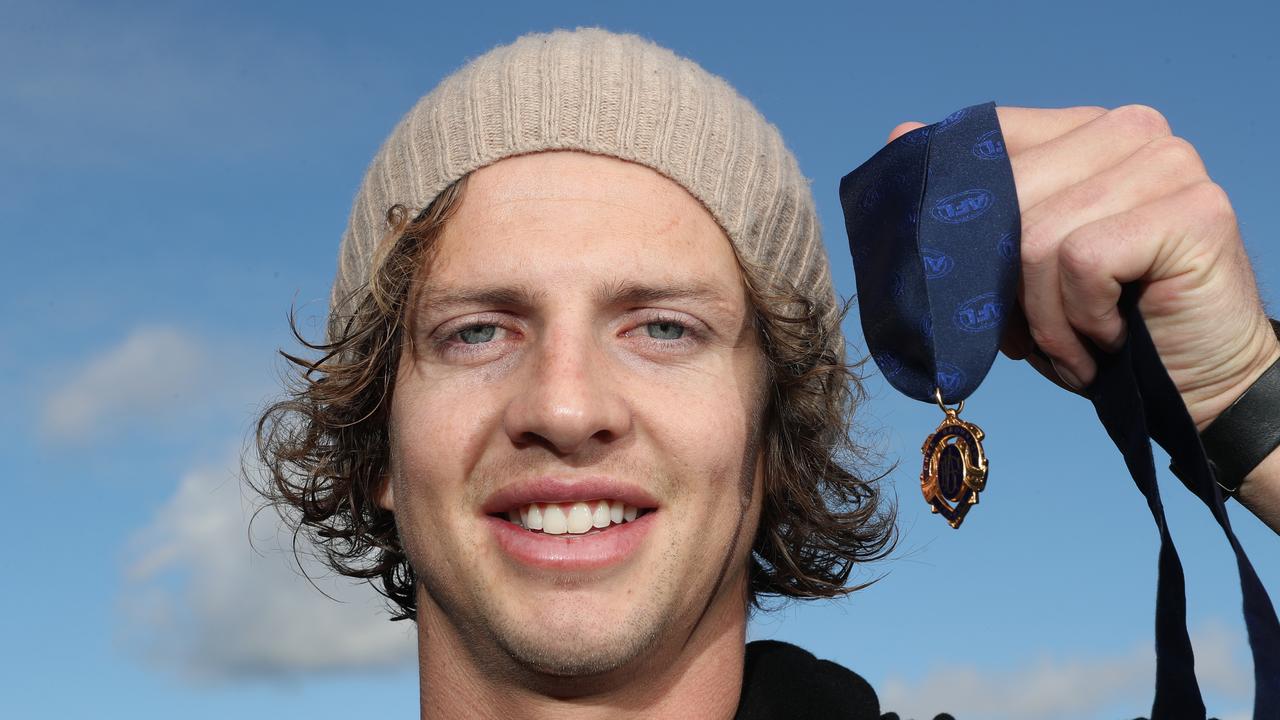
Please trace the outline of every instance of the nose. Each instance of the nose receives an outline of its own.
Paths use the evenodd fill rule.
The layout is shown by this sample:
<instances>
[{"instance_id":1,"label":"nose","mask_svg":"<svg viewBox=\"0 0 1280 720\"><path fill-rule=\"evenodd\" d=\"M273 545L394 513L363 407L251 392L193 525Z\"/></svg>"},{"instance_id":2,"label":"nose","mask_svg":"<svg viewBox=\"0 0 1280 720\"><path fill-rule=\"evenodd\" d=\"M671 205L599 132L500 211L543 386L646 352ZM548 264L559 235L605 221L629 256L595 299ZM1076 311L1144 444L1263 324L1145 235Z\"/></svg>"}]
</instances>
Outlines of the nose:
<instances>
[{"instance_id":1,"label":"nose","mask_svg":"<svg viewBox=\"0 0 1280 720\"><path fill-rule=\"evenodd\" d=\"M525 376L524 383L508 405L504 417L504 428L509 438L518 445L540 444L562 456L582 452L592 445L614 441L630 432L632 416L613 366L595 338L584 332L560 331L543 336L529 360L531 371Z\"/></svg>"}]
</instances>

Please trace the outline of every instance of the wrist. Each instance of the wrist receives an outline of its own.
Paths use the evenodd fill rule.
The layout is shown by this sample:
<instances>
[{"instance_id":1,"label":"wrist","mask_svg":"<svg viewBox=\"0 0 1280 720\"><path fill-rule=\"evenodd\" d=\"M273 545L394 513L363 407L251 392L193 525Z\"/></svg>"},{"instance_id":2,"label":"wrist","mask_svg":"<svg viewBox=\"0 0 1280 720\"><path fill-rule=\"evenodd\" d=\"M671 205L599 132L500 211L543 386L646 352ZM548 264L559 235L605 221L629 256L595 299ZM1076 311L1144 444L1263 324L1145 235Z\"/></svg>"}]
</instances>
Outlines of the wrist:
<instances>
[{"instance_id":1,"label":"wrist","mask_svg":"<svg viewBox=\"0 0 1280 720\"><path fill-rule=\"evenodd\" d=\"M1251 350L1243 354L1254 359L1230 386L1189 394L1183 398L1185 404L1198 432L1202 433L1225 411L1238 401L1280 357L1280 325L1263 317L1254 328L1248 346Z\"/></svg>"},{"instance_id":2,"label":"wrist","mask_svg":"<svg viewBox=\"0 0 1280 720\"><path fill-rule=\"evenodd\" d=\"M1263 356L1265 364L1261 370L1253 370L1244 379L1248 383L1240 392L1229 395L1230 404L1206 423L1197 425L1201 441L1215 479L1227 494L1238 496L1243 491L1252 499L1271 496L1269 485L1280 482L1275 468L1280 462L1280 389L1280 341L1280 321L1270 320L1268 328L1271 344L1268 352Z\"/></svg>"},{"instance_id":3,"label":"wrist","mask_svg":"<svg viewBox=\"0 0 1280 720\"><path fill-rule=\"evenodd\" d=\"M1280 534L1280 448L1272 452L1252 471L1246 476L1237 493L1237 500L1273 530Z\"/></svg>"}]
</instances>

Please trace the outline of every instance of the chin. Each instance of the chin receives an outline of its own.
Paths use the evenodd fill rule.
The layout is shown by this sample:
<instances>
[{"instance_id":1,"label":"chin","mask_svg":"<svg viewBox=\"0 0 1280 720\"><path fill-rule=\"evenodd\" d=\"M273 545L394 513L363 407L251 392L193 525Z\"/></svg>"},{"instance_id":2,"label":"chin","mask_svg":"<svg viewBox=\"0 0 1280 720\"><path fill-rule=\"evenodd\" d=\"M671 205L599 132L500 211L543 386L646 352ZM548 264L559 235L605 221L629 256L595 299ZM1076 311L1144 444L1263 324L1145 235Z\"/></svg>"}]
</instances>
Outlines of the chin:
<instances>
[{"instance_id":1,"label":"chin","mask_svg":"<svg viewBox=\"0 0 1280 720\"><path fill-rule=\"evenodd\" d=\"M638 632L615 632L606 637L581 633L563 635L559 642L547 643L545 634L522 633L517 637L500 637L499 644L516 663L531 673L558 678L581 678L605 675L635 665L655 644L660 635L660 628L652 627Z\"/></svg>"},{"instance_id":2,"label":"chin","mask_svg":"<svg viewBox=\"0 0 1280 720\"><path fill-rule=\"evenodd\" d=\"M656 598L637 598L634 594L623 592L614 597L601 597L592 593L568 592L561 591L512 598L499 622L490 626L497 643L507 655L526 670L539 674L562 678L596 676L632 666L649 652L668 629L673 612L656 612L650 605Z\"/></svg>"}]
</instances>

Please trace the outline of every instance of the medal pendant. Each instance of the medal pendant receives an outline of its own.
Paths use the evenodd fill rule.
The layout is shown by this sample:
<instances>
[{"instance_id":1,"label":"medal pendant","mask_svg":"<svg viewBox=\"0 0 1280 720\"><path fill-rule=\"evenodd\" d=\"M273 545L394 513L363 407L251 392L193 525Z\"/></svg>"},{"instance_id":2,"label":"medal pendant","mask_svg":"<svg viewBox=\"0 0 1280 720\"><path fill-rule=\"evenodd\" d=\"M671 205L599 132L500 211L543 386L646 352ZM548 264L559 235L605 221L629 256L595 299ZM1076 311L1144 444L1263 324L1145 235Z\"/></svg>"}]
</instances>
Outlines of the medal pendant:
<instances>
[{"instance_id":1,"label":"medal pendant","mask_svg":"<svg viewBox=\"0 0 1280 720\"><path fill-rule=\"evenodd\" d=\"M941 401L941 392L935 392L936 399L946 415L935 431L922 444L923 466L921 477L922 494L934 513L941 514L953 528L959 528L970 507L978 503L980 493L985 487L988 470L988 463L981 442L985 434L977 425L961 420L958 416L963 407L963 401L956 408L948 408Z\"/></svg>"}]
</instances>

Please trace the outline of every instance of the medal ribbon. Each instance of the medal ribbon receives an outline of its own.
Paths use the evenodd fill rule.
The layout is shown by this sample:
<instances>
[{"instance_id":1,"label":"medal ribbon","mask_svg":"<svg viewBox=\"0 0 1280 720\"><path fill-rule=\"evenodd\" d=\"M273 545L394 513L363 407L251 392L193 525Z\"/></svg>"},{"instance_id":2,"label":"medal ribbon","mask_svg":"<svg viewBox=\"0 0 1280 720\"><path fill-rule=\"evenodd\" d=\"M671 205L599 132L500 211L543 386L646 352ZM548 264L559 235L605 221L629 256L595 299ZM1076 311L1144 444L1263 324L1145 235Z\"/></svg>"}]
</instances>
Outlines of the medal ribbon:
<instances>
[{"instance_id":1,"label":"medal ribbon","mask_svg":"<svg viewBox=\"0 0 1280 720\"><path fill-rule=\"evenodd\" d=\"M1008 309L1013 307L1019 274L1020 218L1012 172L993 102L961 109L939 122L901 136L840 181L840 193L854 264L862 323L869 351L889 383L911 398L934 403L936 389L945 403L960 402L975 390L993 363ZM1154 438L1185 475L1184 481L1207 506L1223 530L1236 556L1255 677L1254 720L1280 719L1280 624L1269 596L1235 536L1194 425L1155 348L1137 306L1135 285L1123 292L1119 306L1128 324L1128 340L1117 354L1096 353L1099 374L1086 393L1147 502L1161 538L1156 599L1156 684L1151 720L1204 719L1206 712L1195 676L1193 650L1187 630L1184 574L1163 513L1150 443Z\"/></svg>"}]
</instances>

